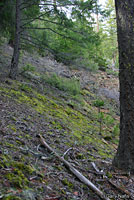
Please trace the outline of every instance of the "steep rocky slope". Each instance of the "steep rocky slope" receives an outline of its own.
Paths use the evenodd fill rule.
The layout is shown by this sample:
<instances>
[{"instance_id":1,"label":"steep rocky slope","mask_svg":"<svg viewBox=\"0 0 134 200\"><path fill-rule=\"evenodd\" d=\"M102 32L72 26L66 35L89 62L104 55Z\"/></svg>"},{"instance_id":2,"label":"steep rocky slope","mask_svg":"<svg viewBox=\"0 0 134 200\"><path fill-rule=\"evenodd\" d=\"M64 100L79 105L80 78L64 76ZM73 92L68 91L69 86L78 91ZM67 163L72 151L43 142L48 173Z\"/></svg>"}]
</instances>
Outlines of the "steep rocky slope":
<instances>
[{"instance_id":1,"label":"steep rocky slope","mask_svg":"<svg viewBox=\"0 0 134 200\"><path fill-rule=\"evenodd\" d=\"M121 194L119 191L113 188L108 180L112 180L117 182L117 171L110 166L118 144L119 125L118 79L113 75L99 71L95 73L83 70L74 70L56 62L56 61L49 57L42 58L37 55L32 55L25 52L21 57L20 64L20 69L21 73L16 80L10 80L7 76L12 50L9 46L1 47L0 66L1 71L0 94L0 154L0 199L7 200L37 200L60 200L64 199L73 200L96 200L100 198L86 186L82 183L52 154L47 149L43 147L37 135L41 134L47 143L62 157L66 151L65 158L78 170L91 181L111 199ZM122 176L122 181L126 180L125 186L131 187L129 183L130 179ZM100 173L95 170L94 164L99 167ZM111 95L111 90L116 93ZM133 176L131 180L133 184ZM108 96L106 90L110 95Z\"/></svg>"}]
</instances>

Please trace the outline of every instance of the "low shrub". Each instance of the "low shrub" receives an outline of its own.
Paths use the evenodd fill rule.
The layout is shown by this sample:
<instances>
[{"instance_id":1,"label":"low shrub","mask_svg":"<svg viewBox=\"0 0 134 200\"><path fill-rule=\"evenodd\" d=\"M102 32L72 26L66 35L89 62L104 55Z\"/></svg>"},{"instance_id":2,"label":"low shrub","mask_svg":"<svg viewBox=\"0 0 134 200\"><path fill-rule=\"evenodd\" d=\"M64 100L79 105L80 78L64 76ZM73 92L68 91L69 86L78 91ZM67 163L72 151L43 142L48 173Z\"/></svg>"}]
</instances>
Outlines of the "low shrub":
<instances>
[{"instance_id":1,"label":"low shrub","mask_svg":"<svg viewBox=\"0 0 134 200\"><path fill-rule=\"evenodd\" d=\"M96 72L99 68L98 64L93 60L86 59L79 57L81 58L78 58L74 61L73 66L73 68L77 68L75 69L79 68L83 68L89 71L91 71Z\"/></svg>"},{"instance_id":2,"label":"low shrub","mask_svg":"<svg viewBox=\"0 0 134 200\"><path fill-rule=\"evenodd\" d=\"M35 67L31 64L26 64L23 68L22 66L21 73L22 74L26 72L35 72Z\"/></svg>"},{"instance_id":3,"label":"low shrub","mask_svg":"<svg viewBox=\"0 0 134 200\"><path fill-rule=\"evenodd\" d=\"M74 79L69 79L57 76L55 73L51 74L52 75L47 74L42 76L43 81L44 81L54 87L58 88L58 89L63 91L68 92L73 95L81 94L80 93L80 89L81 91L79 80L77 80L73 78Z\"/></svg>"}]
</instances>

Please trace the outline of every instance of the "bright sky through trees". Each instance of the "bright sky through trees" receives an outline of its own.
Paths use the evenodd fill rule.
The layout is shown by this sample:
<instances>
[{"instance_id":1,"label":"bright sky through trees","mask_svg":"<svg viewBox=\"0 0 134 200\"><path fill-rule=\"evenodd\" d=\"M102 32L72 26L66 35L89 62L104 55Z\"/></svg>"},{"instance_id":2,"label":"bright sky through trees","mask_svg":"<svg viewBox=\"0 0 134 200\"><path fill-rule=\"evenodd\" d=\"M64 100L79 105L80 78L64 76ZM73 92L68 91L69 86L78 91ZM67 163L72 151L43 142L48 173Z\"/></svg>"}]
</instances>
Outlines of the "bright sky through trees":
<instances>
[{"instance_id":1,"label":"bright sky through trees","mask_svg":"<svg viewBox=\"0 0 134 200\"><path fill-rule=\"evenodd\" d=\"M99 3L103 5L101 6L104 6L106 2L106 0L99 0Z\"/></svg>"}]
</instances>

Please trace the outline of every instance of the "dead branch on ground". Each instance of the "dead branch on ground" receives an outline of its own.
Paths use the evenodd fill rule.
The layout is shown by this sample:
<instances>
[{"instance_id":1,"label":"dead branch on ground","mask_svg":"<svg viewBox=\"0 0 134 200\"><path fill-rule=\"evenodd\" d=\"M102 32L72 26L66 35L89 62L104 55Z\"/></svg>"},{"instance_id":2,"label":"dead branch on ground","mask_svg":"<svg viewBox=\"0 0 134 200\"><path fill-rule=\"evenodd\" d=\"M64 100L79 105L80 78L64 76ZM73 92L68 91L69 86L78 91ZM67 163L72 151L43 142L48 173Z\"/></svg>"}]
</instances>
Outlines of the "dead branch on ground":
<instances>
[{"instance_id":1,"label":"dead branch on ground","mask_svg":"<svg viewBox=\"0 0 134 200\"><path fill-rule=\"evenodd\" d=\"M84 176L76 169L67 161L63 158L58 155L45 141L43 137L39 134L38 136L39 136L41 144L45 147L52 153L62 162L63 162L66 167L77 177L80 181L86 185L96 193L101 199L106 200L110 200L109 198L104 195L102 191L98 189L95 185Z\"/></svg>"}]
</instances>

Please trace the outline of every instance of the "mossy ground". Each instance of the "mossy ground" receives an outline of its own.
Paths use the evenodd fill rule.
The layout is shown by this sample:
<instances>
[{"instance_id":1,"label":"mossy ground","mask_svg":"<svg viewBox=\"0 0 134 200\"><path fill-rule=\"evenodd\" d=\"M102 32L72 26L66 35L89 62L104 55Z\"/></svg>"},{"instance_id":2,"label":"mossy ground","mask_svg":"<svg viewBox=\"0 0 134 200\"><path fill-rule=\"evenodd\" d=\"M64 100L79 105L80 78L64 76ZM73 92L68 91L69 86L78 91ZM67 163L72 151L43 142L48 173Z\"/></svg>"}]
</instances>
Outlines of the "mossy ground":
<instances>
[{"instance_id":1,"label":"mossy ground","mask_svg":"<svg viewBox=\"0 0 134 200\"><path fill-rule=\"evenodd\" d=\"M0 117L1 121L0 136L1 140L0 145L0 195L4 200L19 199L38 199L42 200L48 196L58 196L62 199L73 199L74 192L85 187L66 172L67 171L60 162L55 159L54 156L49 154L47 150L38 146L40 143L36 137L37 134L42 134L48 143L61 155L70 147L75 148L66 157L71 161L75 160L79 165L80 169L85 169L84 174L88 177L88 171L91 167L90 162L98 159L111 162L114 155L118 140L118 116L115 114L114 105L106 99L102 109L103 115L103 119L100 119L100 115L98 113L98 108L95 107L93 102L97 99L96 95L91 91L85 89L81 91L81 95L76 97L48 86L44 86L42 92L35 83L31 88L27 79L25 84L18 81L12 81L8 79L0 85L0 100L1 112ZM100 133L100 120L102 120L102 127ZM84 189L88 197L88 188ZM42 156L47 157L47 159L42 159Z\"/></svg>"}]
</instances>

